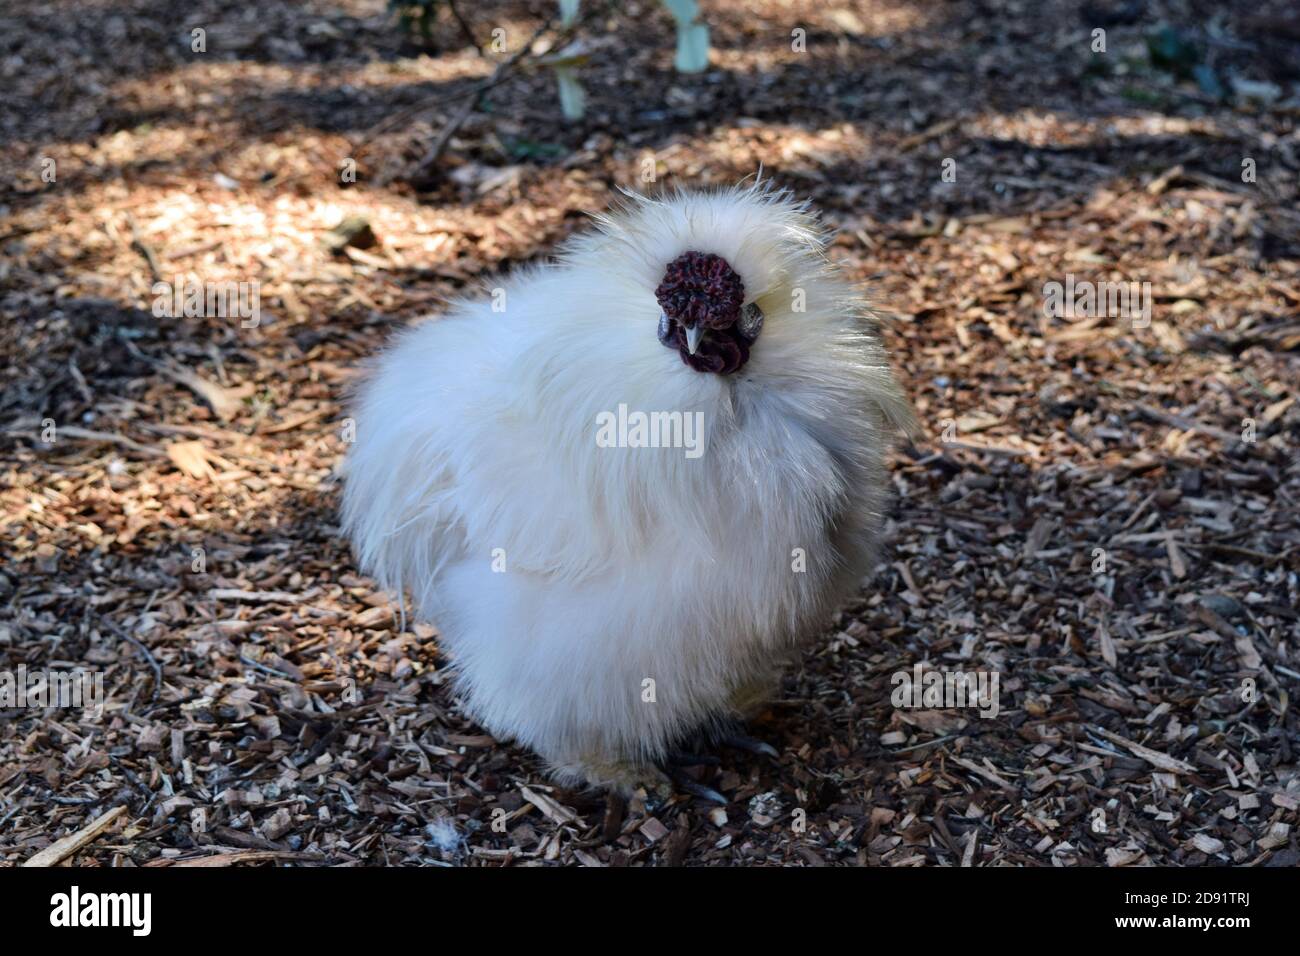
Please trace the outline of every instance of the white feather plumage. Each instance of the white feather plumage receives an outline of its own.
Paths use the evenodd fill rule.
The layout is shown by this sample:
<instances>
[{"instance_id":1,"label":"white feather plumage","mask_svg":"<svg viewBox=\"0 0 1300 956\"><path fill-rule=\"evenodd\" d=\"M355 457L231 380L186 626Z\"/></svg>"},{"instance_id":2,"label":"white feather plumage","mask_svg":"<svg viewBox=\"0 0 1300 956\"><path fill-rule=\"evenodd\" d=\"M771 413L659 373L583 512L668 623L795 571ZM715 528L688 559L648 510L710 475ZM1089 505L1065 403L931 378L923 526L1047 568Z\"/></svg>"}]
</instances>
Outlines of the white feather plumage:
<instances>
[{"instance_id":1,"label":"white feather plumage","mask_svg":"<svg viewBox=\"0 0 1300 956\"><path fill-rule=\"evenodd\" d=\"M504 282L504 312L486 303L459 303L447 317L407 330L381 358L360 392L344 502L344 523L362 566L388 588L409 591L417 614L438 624L468 712L500 739L515 738L543 756L564 780L629 787L684 734L743 712L763 696L797 642L823 629L837 604L853 592L875 554L887 484L883 460L893 432L909 419L863 299L827 266L822 234L803 206L763 186L631 200L569 246L560 262ZM654 293L667 263L688 249L722 255L740 275L766 321L747 365L729 377L693 371L655 337L660 311ZM596 422L622 404L636 411L704 412L704 453L690 459L681 448L598 448Z\"/></svg>"}]
</instances>

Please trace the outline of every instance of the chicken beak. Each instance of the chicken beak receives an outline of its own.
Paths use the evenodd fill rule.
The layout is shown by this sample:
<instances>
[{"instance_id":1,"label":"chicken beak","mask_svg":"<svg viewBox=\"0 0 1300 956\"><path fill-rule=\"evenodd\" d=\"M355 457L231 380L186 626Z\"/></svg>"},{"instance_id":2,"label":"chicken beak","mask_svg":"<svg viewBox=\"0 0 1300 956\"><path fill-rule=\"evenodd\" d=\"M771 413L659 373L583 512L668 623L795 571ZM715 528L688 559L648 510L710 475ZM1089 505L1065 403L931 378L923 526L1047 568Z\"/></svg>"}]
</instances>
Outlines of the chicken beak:
<instances>
[{"instance_id":1,"label":"chicken beak","mask_svg":"<svg viewBox=\"0 0 1300 956\"><path fill-rule=\"evenodd\" d=\"M697 322L694 326L685 328L688 351L692 356L696 354L699 344L705 333L705 328Z\"/></svg>"}]
</instances>

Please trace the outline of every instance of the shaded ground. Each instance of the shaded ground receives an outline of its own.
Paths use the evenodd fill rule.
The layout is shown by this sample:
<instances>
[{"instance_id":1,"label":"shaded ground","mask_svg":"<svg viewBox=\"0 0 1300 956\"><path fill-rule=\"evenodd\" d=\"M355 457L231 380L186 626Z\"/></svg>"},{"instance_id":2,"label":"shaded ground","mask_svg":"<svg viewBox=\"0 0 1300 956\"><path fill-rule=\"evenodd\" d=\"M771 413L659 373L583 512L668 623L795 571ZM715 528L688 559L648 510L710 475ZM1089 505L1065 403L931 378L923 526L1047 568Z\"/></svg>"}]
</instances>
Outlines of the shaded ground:
<instances>
[{"instance_id":1,"label":"shaded ground","mask_svg":"<svg viewBox=\"0 0 1300 956\"><path fill-rule=\"evenodd\" d=\"M438 57L417 56L374 2L235 5L131 1L27 4L0 13L0 212L0 669L86 666L105 673L105 713L0 708L0 859L17 863L118 805L127 810L73 860L102 865L259 862L354 863L1142 864L1296 864L1300 518L1298 111L1300 37L1280 1L1229 17L1210 3L855 3L799 14L781 2L709 3L715 68L695 78L671 71L672 22L651 3L596 23L587 120L562 126L549 74L529 71L494 89L427 177L410 173L462 98L494 68L445 20ZM393 330L514 263L542 258L624 185L638 187L648 157L661 183L732 183L758 167L811 198L840 234L831 254L895 317L885 331L929 438L897 459L890 556L804 659L755 731L781 749L776 762L726 752L701 777L731 799L723 812L687 798L651 814L636 800L621 818L599 796L552 789L529 754L498 745L459 715L432 628L400 632L386 597L356 573L336 530L336 469L345 447L341 400L355 365ZM1000 713L893 707L890 676L917 665L999 673ZM154 317L153 274L260 284L262 319ZM1067 278L1151 283L1151 322L1045 316L1042 288ZM1143 38L1164 23L1184 29L1228 93L1154 67ZM482 43L500 26L513 50L551 5L490 3L464 10ZM332 256L320 242L345 214L366 216L379 243ZM1094 25L1107 27L1107 54L1089 51ZM208 53L190 53L192 27L207 29ZM357 183L339 181L346 159L357 160ZM790 50L794 28L806 29L807 52Z\"/></svg>"}]
</instances>

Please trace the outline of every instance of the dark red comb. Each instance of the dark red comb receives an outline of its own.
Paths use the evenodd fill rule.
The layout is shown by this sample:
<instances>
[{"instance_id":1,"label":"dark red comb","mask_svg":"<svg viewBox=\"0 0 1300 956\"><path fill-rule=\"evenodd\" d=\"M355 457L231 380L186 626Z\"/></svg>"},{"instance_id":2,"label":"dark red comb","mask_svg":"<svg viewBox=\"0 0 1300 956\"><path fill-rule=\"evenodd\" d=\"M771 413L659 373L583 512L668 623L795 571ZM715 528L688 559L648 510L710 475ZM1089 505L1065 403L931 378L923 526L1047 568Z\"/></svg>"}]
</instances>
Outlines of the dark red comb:
<instances>
[{"instance_id":1,"label":"dark red comb","mask_svg":"<svg viewBox=\"0 0 1300 956\"><path fill-rule=\"evenodd\" d=\"M692 327L697 324L709 329L721 330L730 327L738 319L744 298L744 285L742 279L726 260L715 254L687 251L668 264L663 279L655 291L657 301L668 316L683 326Z\"/></svg>"}]
</instances>

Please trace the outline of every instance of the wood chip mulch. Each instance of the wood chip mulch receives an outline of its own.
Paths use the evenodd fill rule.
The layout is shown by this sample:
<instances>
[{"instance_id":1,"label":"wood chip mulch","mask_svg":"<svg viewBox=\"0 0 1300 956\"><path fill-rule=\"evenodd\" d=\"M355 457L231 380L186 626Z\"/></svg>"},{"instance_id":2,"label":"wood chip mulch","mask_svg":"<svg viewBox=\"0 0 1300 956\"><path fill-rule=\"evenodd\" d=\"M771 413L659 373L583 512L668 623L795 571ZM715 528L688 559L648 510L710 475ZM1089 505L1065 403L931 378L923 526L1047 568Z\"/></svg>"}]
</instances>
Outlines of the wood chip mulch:
<instances>
[{"instance_id":1,"label":"wood chip mulch","mask_svg":"<svg viewBox=\"0 0 1300 956\"><path fill-rule=\"evenodd\" d=\"M492 64L444 21L437 56L418 56L375 0L303 4L266 0L241 13L213 1L43 2L0 13L0 144L0 670L85 667L105 675L104 712L0 708L0 861L110 866L343 865L1297 865L1300 803L1300 579L1300 196L1300 44L1286 4L945 2L815 4L797 23L786 3L708 3L715 68L694 78L671 71L672 21L649 2L596 24L586 121L562 125L550 75L521 68L451 137L435 178L407 174ZM831 256L872 289L927 437L896 455L888 556L786 679L781 697L749 731L779 748L776 761L725 750L699 776L730 799L725 809L683 796L654 809L553 787L530 754L499 744L460 714L434 628L409 622L354 566L336 523L347 383L388 334L516 264L539 259L640 175L648 156L663 183L733 183L758 167L813 200L839 234ZM1042 287L1067 276L1152 283L1150 325L1045 316ZM917 666L999 674L999 713L893 707L893 676ZM155 281L259 282L261 321L154 316ZM1151 65L1145 35L1163 23L1189 31L1220 75L1254 82L1222 97ZM530 36L551 5L494 1L463 8L477 35ZM365 219L366 242L329 242L347 216ZM1108 24L1107 56L1088 52L1092 23ZM192 26L206 26L209 53L189 53ZM793 27L806 29L807 53L790 49Z\"/></svg>"}]
</instances>

